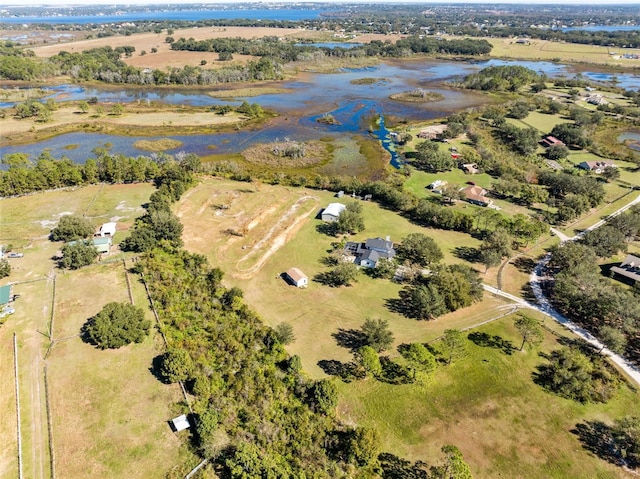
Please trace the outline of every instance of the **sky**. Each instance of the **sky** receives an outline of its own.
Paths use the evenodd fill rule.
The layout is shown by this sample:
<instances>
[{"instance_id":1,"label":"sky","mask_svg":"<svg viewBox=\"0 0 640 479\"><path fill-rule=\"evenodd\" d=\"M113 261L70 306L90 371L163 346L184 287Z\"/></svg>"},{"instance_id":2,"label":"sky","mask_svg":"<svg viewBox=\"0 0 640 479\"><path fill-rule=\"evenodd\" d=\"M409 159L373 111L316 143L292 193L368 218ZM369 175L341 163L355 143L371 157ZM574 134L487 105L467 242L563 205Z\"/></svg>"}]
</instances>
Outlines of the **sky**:
<instances>
[{"instance_id":1,"label":"sky","mask_svg":"<svg viewBox=\"0 0 640 479\"><path fill-rule=\"evenodd\" d=\"M57 7L70 5L94 5L98 4L113 5L125 5L130 6L134 5L153 4L165 5L203 3L213 5L217 4L242 3L249 2L253 0L173 0L169 2L157 0L135 0L131 1L115 0L10 0L0 0L0 7L13 6L33 6L52 5ZM640 0L561 0L557 1L549 0L527 0L527 4L565 4L602 5L607 4L636 5L640 8ZM396 0L402 3L421 3L425 4L434 3L511 3L517 4L522 2L515 0ZM393 3L393 0L317 0L326 3ZM266 3L305 3L305 0L274 0Z\"/></svg>"}]
</instances>

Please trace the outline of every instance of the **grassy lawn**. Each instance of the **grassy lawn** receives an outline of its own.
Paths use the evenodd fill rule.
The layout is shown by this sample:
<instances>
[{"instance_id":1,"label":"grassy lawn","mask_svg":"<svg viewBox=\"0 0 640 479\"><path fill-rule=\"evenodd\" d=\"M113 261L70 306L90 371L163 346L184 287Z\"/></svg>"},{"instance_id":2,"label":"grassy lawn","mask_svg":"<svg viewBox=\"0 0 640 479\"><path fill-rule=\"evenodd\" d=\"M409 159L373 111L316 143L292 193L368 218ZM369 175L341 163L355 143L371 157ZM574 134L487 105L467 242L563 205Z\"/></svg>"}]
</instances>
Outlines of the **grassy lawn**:
<instances>
[{"instance_id":1,"label":"grassy lawn","mask_svg":"<svg viewBox=\"0 0 640 479\"><path fill-rule=\"evenodd\" d=\"M339 385L340 393L339 416L348 423L376 427L383 438L384 449L414 460L438 457L442 444L454 444L459 447L476 478L516 477L537 478L610 478L625 477L623 471L595 457L583 449L577 437L570 432L578 423L588 420L600 420L609 422L635 409L640 398L624 384L615 398L605 405L583 405L554 396L533 383L531 375L542 361L537 352L548 352L558 347L557 338L548 333L541 348L507 355L500 350L477 346L469 341L469 356L450 366L440 366L432 381L425 385L389 385L371 379ZM480 331L499 336L519 346L520 340L509 316L481 327Z\"/></svg>"},{"instance_id":2,"label":"grassy lawn","mask_svg":"<svg viewBox=\"0 0 640 479\"><path fill-rule=\"evenodd\" d=\"M47 367L54 454L57 476L62 477L160 477L177 464L182 465L189 457L182 446L186 439L171 433L166 421L178 413L175 404L181 397L178 387L161 384L149 371L152 359L163 350L155 333L143 343L114 351L102 351L82 342L78 336L80 327L106 303L112 301L129 301L123 265L115 252L108 258L117 260L94 265L77 271L59 271L51 259L61 245L47 240L49 231L63 212L83 214L95 219L97 224L110 220L118 220L119 226L132 223L153 190L150 184L109 186L95 185L70 191L61 190L1 200L1 244L12 243L17 251L25 252L23 258L11 259L12 273L2 283L13 282L12 293L21 295L14 305L16 311L0 328L0 362L6 365L7 374L0 375L0 420L7 425L6 434L0 434L0 477L17 477L17 444L15 430L15 402L12 371L13 357L12 338L15 331L19 344L21 418L25 477L42 478L49 477L49 452L44 378L43 371ZM53 277L56 273L54 339L59 339L45 360L53 297ZM144 289L132 276L133 301L146 310L147 304Z\"/></svg>"}]
</instances>

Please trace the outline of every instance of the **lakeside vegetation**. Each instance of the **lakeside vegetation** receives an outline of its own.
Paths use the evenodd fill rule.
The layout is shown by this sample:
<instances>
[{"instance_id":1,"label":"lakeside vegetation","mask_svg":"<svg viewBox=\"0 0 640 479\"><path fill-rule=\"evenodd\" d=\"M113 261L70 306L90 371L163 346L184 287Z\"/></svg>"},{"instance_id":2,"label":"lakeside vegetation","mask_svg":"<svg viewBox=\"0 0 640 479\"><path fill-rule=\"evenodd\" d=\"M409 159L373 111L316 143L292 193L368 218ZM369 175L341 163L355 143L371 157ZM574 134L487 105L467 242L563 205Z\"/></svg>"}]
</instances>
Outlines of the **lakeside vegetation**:
<instances>
[{"instance_id":1,"label":"lakeside vegetation","mask_svg":"<svg viewBox=\"0 0 640 479\"><path fill-rule=\"evenodd\" d=\"M12 215L2 220L3 238L40 255L25 266L12 260L7 274L21 291L33 291L24 281L48 277L56 247L42 237L42 227L55 226L50 239L79 241L62 247L60 282L66 301L57 307L74 319L61 330L73 342L57 344L52 363L90 355L93 363L119 364L109 350L78 354L80 324L95 327L102 306L116 311L113 301L138 302L135 319L145 334L124 334L138 343L120 349L121 358L142 350L143 360L129 360L138 380L157 395L150 399L130 394L137 384L118 385L137 406L153 403L153 422L162 423L175 414L188 413L193 429L170 437L156 427L147 428L166 440L154 448L145 443L117 459L112 446L91 464L115 476L137 457L156 457L171 448L167 477L183 477L201 458L209 461L199 473L204 477L289 476L385 478L488 478L526 473L528 477L623 477L623 467L638 467L638 392L623 381L598 352L535 313L528 316L483 291L484 282L528 298L527 277L550 236L550 225L577 229L576 220L594 224L605 210L633 198L640 170L638 155L617 142L616 132L631 130L638 122L638 93L600 89L611 102L591 109L585 101L590 84L580 79L554 81L523 67L493 67L463 79L458 86L501 95L502 102L448 115L435 135L422 125L400 124L393 130L404 167L392 170L378 141L372 139L299 141L287 138L229 155L156 154L131 158L99 148L83 165L44 152L32 161L23 154L5 155L0 176L1 197L43 192L28 198L3 198ZM606 269L625 252L640 252L640 210L637 206L571 244L551 248L553 281L545 286L556 307L635 363L640 362L640 289L607 278ZM369 270L342 261L347 240L357 243L392 235L398 256ZM122 215L126 226L118 232L118 256L103 264L94 264L97 253L81 239L92 235L95 223ZM74 435L60 418L75 415L61 390L74 386L54 372L54 422L65 435ZM68 105L25 101L14 113L47 123ZM259 105L246 102L234 111L218 106L204 115L259 121L267 115ZM131 186L146 192L129 212L116 195L103 203L100 192ZM343 217L331 225L313 217L319 207L337 201L348 204ZM295 265L310 276L307 289L295 288L283 281L283 272ZM28 309L16 313L18 329L33 312L47 311L41 295L23 298ZM119 285L112 298L105 288L91 308L77 298L106 281ZM579 162L613 160L617 166L598 173L577 169ZM151 341L145 336L152 314L137 278L144 282L158 317ZM91 397L104 390L93 383L100 376L83 367ZM86 248L92 254L86 264L76 261L70 247ZM113 397L114 409L96 408L101 421L125 407ZM114 120L134 118L128 105L110 112ZM226 49L255 47L262 42L228 40ZM85 338L108 350L106 338L83 329ZM430 43L408 38L402 49L432 48ZM94 444L96 433L83 426L78 436ZM565 144L543 147L539 142L550 134ZM81 117L100 105L71 105ZM59 199L83 197L83 208ZM65 205L94 219L68 215ZM161 466L145 463L145 473L155 474ZM176 398L177 381L185 387L184 398ZM374 45L378 52L396 52L388 45ZM190 46L221 49L222 42ZM74 457L66 443L63 458ZM73 193L46 189L79 188ZM64 465L73 476L75 462ZM167 123L167 132L182 127ZM168 145L151 144L157 152Z\"/></svg>"}]
</instances>

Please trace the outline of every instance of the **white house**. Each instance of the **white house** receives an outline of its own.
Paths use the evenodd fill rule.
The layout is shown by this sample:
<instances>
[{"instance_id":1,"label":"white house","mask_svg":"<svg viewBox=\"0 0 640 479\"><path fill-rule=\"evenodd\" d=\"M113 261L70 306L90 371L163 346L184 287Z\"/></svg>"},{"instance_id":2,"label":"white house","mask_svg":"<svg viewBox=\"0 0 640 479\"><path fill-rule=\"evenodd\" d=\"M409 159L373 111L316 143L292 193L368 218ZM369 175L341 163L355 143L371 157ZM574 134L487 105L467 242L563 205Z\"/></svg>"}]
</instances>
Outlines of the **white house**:
<instances>
[{"instance_id":1,"label":"white house","mask_svg":"<svg viewBox=\"0 0 640 479\"><path fill-rule=\"evenodd\" d=\"M346 207L343 203L331 203L321 212L321 218L323 221L332 222L337 221L338 217Z\"/></svg>"},{"instance_id":2,"label":"white house","mask_svg":"<svg viewBox=\"0 0 640 479\"><path fill-rule=\"evenodd\" d=\"M287 280L298 288L302 288L307 287L308 283L308 278L299 268L293 267L286 271L285 276Z\"/></svg>"},{"instance_id":3,"label":"white house","mask_svg":"<svg viewBox=\"0 0 640 479\"><path fill-rule=\"evenodd\" d=\"M105 237L107 236L112 237L115 235L116 231L116 223L114 222L109 222L102 225L96 236Z\"/></svg>"},{"instance_id":4,"label":"white house","mask_svg":"<svg viewBox=\"0 0 640 479\"><path fill-rule=\"evenodd\" d=\"M111 236L102 237L94 238L92 242L98 253L103 254L108 254L112 245L112 240Z\"/></svg>"}]
</instances>

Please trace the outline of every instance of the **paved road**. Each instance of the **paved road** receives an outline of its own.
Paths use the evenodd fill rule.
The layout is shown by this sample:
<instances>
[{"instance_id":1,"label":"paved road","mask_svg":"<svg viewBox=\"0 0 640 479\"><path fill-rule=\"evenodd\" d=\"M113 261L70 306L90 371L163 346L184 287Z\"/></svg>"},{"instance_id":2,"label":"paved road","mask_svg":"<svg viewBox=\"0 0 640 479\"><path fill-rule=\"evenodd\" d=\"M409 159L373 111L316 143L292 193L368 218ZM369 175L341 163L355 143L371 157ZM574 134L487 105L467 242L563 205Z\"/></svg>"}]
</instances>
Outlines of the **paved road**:
<instances>
[{"instance_id":1,"label":"paved road","mask_svg":"<svg viewBox=\"0 0 640 479\"><path fill-rule=\"evenodd\" d=\"M485 290L513 301L522 307L533 309L549 316L595 347L602 350L602 354L609 356L610 360L626 373L633 382L640 386L640 369L623 357L609 350L595 337L588 331L572 322L552 307L541 286L543 282L549 279L545 276L546 266L552 255L546 254L538 263L530 276L530 284L538 304L530 303L520 298L487 285L483 285ZM570 238L556 230L552 229L562 242L577 240L587 232L595 229L605 224L606 220L602 220L575 236ZM636 198L610 215L607 219L617 216L636 204L640 204L640 195Z\"/></svg>"}]
</instances>

